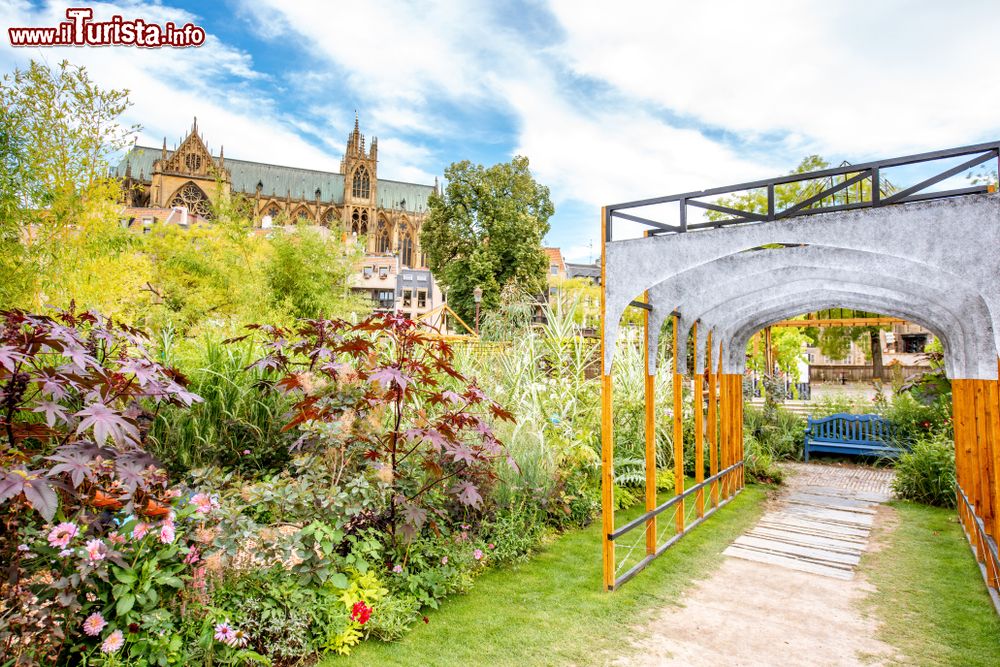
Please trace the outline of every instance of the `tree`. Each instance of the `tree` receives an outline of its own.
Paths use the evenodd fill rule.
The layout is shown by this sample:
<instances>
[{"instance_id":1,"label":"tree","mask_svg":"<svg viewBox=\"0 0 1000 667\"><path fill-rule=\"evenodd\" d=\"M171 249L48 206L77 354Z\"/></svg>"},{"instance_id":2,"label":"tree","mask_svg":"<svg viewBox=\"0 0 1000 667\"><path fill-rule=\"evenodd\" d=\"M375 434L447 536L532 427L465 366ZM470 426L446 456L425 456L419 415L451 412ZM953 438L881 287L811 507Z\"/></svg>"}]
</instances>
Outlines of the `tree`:
<instances>
[{"instance_id":1,"label":"tree","mask_svg":"<svg viewBox=\"0 0 1000 667\"><path fill-rule=\"evenodd\" d=\"M492 309L500 305L500 291L510 282L530 294L539 294L545 290L548 261L543 251L542 240L549 229L548 220L554 212L548 188L537 183L531 175L527 157L517 156L511 161L486 168L467 161L454 163L444 171L448 184L443 195L433 193L429 199L429 214L421 233L421 241L429 266L441 284L447 288L449 304L464 320L471 321L475 312L473 290L479 286L483 291L483 308Z\"/></svg>"},{"instance_id":2,"label":"tree","mask_svg":"<svg viewBox=\"0 0 1000 667\"><path fill-rule=\"evenodd\" d=\"M120 126L118 118L130 104L126 90L101 90L89 77L85 69L63 61L54 69L33 60L27 70L15 70L0 81L0 213L2 217L0 237L5 257L2 263L6 283L0 290L1 306L39 307L58 299L75 276L65 261L70 252L80 266L106 256L118 257L128 244L123 231L118 228L114 206L119 194L117 181L109 177L109 160L127 146L137 128ZM8 274L7 263L14 263L19 267Z\"/></svg>"}]
</instances>

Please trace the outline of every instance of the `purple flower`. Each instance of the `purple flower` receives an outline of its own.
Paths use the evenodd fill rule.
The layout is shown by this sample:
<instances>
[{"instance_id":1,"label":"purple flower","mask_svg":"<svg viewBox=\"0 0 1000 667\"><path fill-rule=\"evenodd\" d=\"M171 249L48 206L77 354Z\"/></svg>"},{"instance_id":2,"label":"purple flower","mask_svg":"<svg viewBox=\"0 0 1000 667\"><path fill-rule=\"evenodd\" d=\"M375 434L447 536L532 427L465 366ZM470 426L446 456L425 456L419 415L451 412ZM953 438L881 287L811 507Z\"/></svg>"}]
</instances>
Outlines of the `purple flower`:
<instances>
[{"instance_id":1,"label":"purple flower","mask_svg":"<svg viewBox=\"0 0 1000 667\"><path fill-rule=\"evenodd\" d=\"M164 523L161 528L159 534L159 539L161 543L166 544L172 543L175 538L175 530L172 523Z\"/></svg>"},{"instance_id":2,"label":"purple flower","mask_svg":"<svg viewBox=\"0 0 1000 667\"><path fill-rule=\"evenodd\" d=\"M483 551L482 550L478 548L474 550L473 555L474 559L478 561L482 559L484 555Z\"/></svg>"},{"instance_id":3,"label":"purple flower","mask_svg":"<svg viewBox=\"0 0 1000 667\"><path fill-rule=\"evenodd\" d=\"M234 639L235 635L234 631L230 624L228 618L227 620L215 626L215 631L214 638L219 641L229 644Z\"/></svg>"},{"instance_id":4,"label":"purple flower","mask_svg":"<svg viewBox=\"0 0 1000 667\"><path fill-rule=\"evenodd\" d=\"M403 568L401 565L397 564L392 568L393 573L399 574L403 572Z\"/></svg>"},{"instance_id":5,"label":"purple flower","mask_svg":"<svg viewBox=\"0 0 1000 667\"><path fill-rule=\"evenodd\" d=\"M98 562L105 559L107 552L107 548L103 541L99 539L92 539L87 542L85 546L86 553L89 560L92 563Z\"/></svg>"},{"instance_id":6,"label":"purple flower","mask_svg":"<svg viewBox=\"0 0 1000 667\"><path fill-rule=\"evenodd\" d=\"M449 558L448 560L448 556L445 556L441 558L441 564L443 565L447 565Z\"/></svg>"},{"instance_id":7,"label":"purple flower","mask_svg":"<svg viewBox=\"0 0 1000 667\"><path fill-rule=\"evenodd\" d=\"M49 533L47 537L49 544L54 548L65 548L78 533L78 528L75 524L68 522L64 522L55 526Z\"/></svg>"},{"instance_id":8,"label":"purple flower","mask_svg":"<svg viewBox=\"0 0 1000 667\"><path fill-rule=\"evenodd\" d=\"M100 649L102 653L108 654L117 652L124 645L124 637L121 630L114 630L103 642Z\"/></svg>"},{"instance_id":9,"label":"purple flower","mask_svg":"<svg viewBox=\"0 0 1000 667\"><path fill-rule=\"evenodd\" d=\"M83 629L84 633L90 636L98 636L107 624L107 622L99 612L94 612L86 618L83 624Z\"/></svg>"}]
</instances>

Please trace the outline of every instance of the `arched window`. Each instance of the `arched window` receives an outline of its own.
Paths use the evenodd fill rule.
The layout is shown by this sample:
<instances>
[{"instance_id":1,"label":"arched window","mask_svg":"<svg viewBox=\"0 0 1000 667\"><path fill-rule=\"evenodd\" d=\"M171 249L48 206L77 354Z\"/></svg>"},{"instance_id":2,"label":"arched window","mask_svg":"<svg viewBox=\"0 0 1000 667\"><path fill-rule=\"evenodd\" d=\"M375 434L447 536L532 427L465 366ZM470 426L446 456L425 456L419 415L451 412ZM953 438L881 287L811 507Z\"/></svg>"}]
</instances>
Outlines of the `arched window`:
<instances>
[{"instance_id":1,"label":"arched window","mask_svg":"<svg viewBox=\"0 0 1000 667\"><path fill-rule=\"evenodd\" d=\"M328 226L333 225L334 221L335 212L333 208L329 208L326 212L323 217L324 223Z\"/></svg>"},{"instance_id":2,"label":"arched window","mask_svg":"<svg viewBox=\"0 0 1000 667\"><path fill-rule=\"evenodd\" d=\"M368 233L368 215L367 211L359 212L356 208L352 215L352 219L351 230L353 234L360 236L366 236Z\"/></svg>"},{"instance_id":3,"label":"arched window","mask_svg":"<svg viewBox=\"0 0 1000 667\"><path fill-rule=\"evenodd\" d=\"M267 210L266 214L270 216L272 219L276 219L280 213L280 209L276 204L272 204Z\"/></svg>"},{"instance_id":4,"label":"arched window","mask_svg":"<svg viewBox=\"0 0 1000 667\"><path fill-rule=\"evenodd\" d=\"M391 252L391 239L388 226L384 219L379 219L376 230L376 242L375 251L378 253L387 254Z\"/></svg>"},{"instance_id":5,"label":"arched window","mask_svg":"<svg viewBox=\"0 0 1000 667\"><path fill-rule=\"evenodd\" d=\"M307 209L302 207L297 210L296 214L296 218L298 222L307 222L311 220L311 217Z\"/></svg>"},{"instance_id":6,"label":"arched window","mask_svg":"<svg viewBox=\"0 0 1000 667\"><path fill-rule=\"evenodd\" d=\"M186 207L189 211L206 219L211 218L211 205L209 199L201 189L194 183L189 181L176 191L170 202L169 207L180 206Z\"/></svg>"},{"instance_id":7,"label":"arched window","mask_svg":"<svg viewBox=\"0 0 1000 667\"><path fill-rule=\"evenodd\" d=\"M353 197L366 199L370 197L370 179L368 171L364 165L360 165L354 172L352 187L352 193Z\"/></svg>"},{"instance_id":8,"label":"arched window","mask_svg":"<svg viewBox=\"0 0 1000 667\"><path fill-rule=\"evenodd\" d=\"M184 164L191 172L196 172L200 170L202 163L202 158L199 154L193 153L189 153L184 156Z\"/></svg>"},{"instance_id":9,"label":"arched window","mask_svg":"<svg viewBox=\"0 0 1000 667\"><path fill-rule=\"evenodd\" d=\"M400 255L401 263L406 267L413 268L414 250L414 244L412 234L406 222L400 224Z\"/></svg>"}]
</instances>

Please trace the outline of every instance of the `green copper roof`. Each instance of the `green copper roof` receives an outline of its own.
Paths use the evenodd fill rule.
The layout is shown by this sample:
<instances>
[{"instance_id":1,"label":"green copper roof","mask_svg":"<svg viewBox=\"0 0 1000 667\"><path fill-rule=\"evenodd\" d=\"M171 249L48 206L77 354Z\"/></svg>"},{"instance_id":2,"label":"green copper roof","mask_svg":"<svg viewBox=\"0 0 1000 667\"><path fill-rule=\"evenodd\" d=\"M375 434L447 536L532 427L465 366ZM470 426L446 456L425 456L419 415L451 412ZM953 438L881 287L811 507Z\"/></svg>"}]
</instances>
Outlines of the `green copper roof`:
<instances>
[{"instance_id":1,"label":"green copper roof","mask_svg":"<svg viewBox=\"0 0 1000 667\"><path fill-rule=\"evenodd\" d=\"M258 182L262 184L262 196L285 197L290 191L292 198L314 201L319 188L321 202L344 204L344 174L225 158L225 167L230 171L233 190L251 195L255 194ZM397 210L402 206L405 211L420 212L427 210L427 198L434 190L433 186L378 179L377 184L377 207ZM152 173L154 161L161 157L161 148L134 146L113 171L119 179L125 176L126 165L130 164L133 178L149 179ZM167 150L168 157L174 152Z\"/></svg>"}]
</instances>

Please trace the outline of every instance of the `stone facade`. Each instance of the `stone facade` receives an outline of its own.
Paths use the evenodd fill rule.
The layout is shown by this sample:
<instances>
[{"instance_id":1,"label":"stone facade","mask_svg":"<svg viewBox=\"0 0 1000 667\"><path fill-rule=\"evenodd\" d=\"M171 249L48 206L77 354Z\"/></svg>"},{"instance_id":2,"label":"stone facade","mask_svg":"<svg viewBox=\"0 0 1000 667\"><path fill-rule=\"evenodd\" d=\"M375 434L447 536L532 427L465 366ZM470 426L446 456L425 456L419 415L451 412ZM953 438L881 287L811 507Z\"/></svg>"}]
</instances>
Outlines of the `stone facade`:
<instances>
[{"instance_id":1,"label":"stone facade","mask_svg":"<svg viewBox=\"0 0 1000 667\"><path fill-rule=\"evenodd\" d=\"M341 229L347 234L363 239L368 255L383 257L397 256L402 267L425 268L426 262L420 244L420 230L428 213L427 200L439 185L414 184L378 178L378 141L374 137L368 145L356 119L354 128L348 137L339 172L327 172L225 158L223 149L213 156L199 130L196 120L177 148L168 151L165 138L161 149L135 145L117 167L114 174L122 181L126 210L163 221L175 207L182 207L203 219L211 219L213 204L228 194L238 194L245 200L254 219L263 227L285 224L308 224Z\"/></svg>"}]
</instances>

